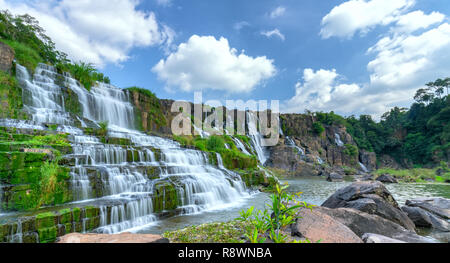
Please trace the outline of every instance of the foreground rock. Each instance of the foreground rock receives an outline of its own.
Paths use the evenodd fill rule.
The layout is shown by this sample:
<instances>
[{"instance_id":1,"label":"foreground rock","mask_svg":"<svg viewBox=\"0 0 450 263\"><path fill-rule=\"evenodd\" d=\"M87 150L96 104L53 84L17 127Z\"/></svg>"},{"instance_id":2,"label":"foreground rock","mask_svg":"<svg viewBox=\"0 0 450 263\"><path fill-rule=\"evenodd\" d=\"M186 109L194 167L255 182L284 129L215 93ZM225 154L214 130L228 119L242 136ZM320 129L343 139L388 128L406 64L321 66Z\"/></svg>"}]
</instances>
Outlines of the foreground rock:
<instances>
[{"instance_id":1,"label":"foreground rock","mask_svg":"<svg viewBox=\"0 0 450 263\"><path fill-rule=\"evenodd\" d=\"M395 178L388 174L383 174L376 178L378 179L375 180L385 183L398 183L398 182Z\"/></svg>"},{"instance_id":2,"label":"foreground rock","mask_svg":"<svg viewBox=\"0 0 450 263\"><path fill-rule=\"evenodd\" d=\"M394 239L381 235L370 233L365 233L362 238L365 244L366 243L406 243L406 242L396 239Z\"/></svg>"},{"instance_id":3,"label":"foreground rock","mask_svg":"<svg viewBox=\"0 0 450 263\"><path fill-rule=\"evenodd\" d=\"M401 210L393 197L383 184L377 181L373 182L367 181L362 182L356 182L346 187L339 189L322 204L322 207L333 208L351 208L370 214L377 215L400 225L411 231L415 232L415 226L412 220L408 217L406 213Z\"/></svg>"},{"instance_id":4,"label":"foreground rock","mask_svg":"<svg viewBox=\"0 0 450 263\"><path fill-rule=\"evenodd\" d=\"M415 207L419 207L439 217L446 219L450 219L450 199L440 198L423 198L419 199L407 200L406 203L407 206Z\"/></svg>"},{"instance_id":5,"label":"foreground rock","mask_svg":"<svg viewBox=\"0 0 450 263\"><path fill-rule=\"evenodd\" d=\"M324 207L315 207L313 210L318 213L323 213L351 229L358 237L362 238L367 233L377 234L409 243L436 243L437 241L432 239L423 237L418 235L413 231L406 229L398 224L379 216L363 212L350 208L340 208L332 209Z\"/></svg>"},{"instance_id":6,"label":"foreground rock","mask_svg":"<svg viewBox=\"0 0 450 263\"><path fill-rule=\"evenodd\" d=\"M362 243L362 241L351 229L318 210L314 209L301 208L299 211L299 217L294 225L292 230L292 234L309 239L312 242L322 241L320 243Z\"/></svg>"},{"instance_id":7,"label":"foreground rock","mask_svg":"<svg viewBox=\"0 0 450 263\"><path fill-rule=\"evenodd\" d=\"M450 231L450 225L447 221L442 219L443 218L438 217L431 213L419 207L403 206L402 209L409 217L415 224L418 227L430 227L440 231L446 232Z\"/></svg>"},{"instance_id":8,"label":"foreground rock","mask_svg":"<svg viewBox=\"0 0 450 263\"><path fill-rule=\"evenodd\" d=\"M106 234L87 234L73 233L64 236L59 239L58 243L169 243L169 240L159 235L147 234L134 234L130 233L112 234L114 235Z\"/></svg>"}]
</instances>

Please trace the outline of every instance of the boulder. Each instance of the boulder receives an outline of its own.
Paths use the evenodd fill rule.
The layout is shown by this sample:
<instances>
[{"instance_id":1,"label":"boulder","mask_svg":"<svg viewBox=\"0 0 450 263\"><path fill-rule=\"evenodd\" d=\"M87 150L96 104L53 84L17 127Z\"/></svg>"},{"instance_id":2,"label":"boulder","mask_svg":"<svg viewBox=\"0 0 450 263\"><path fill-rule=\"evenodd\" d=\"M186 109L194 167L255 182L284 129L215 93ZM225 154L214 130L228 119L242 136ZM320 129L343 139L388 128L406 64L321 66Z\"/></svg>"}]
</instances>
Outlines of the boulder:
<instances>
[{"instance_id":1,"label":"boulder","mask_svg":"<svg viewBox=\"0 0 450 263\"><path fill-rule=\"evenodd\" d=\"M370 214L351 208L340 208L332 209L324 207L315 207L314 211L324 213L348 227L358 236L362 238L364 234L371 233L386 236L390 238L400 240L409 243L436 243L437 240L420 236L413 231L406 229L400 225L376 215Z\"/></svg>"},{"instance_id":2,"label":"boulder","mask_svg":"<svg viewBox=\"0 0 450 263\"><path fill-rule=\"evenodd\" d=\"M321 243L362 243L362 240L351 230L346 226L327 215L319 210L313 209L301 208L298 213L299 218L297 220L291 232L296 236L305 237L312 242L316 242L320 240Z\"/></svg>"},{"instance_id":3,"label":"boulder","mask_svg":"<svg viewBox=\"0 0 450 263\"><path fill-rule=\"evenodd\" d=\"M415 207L419 207L439 217L446 219L450 219L450 199L442 198L423 198L419 199L407 200L406 203L407 206Z\"/></svg>"},{"instance_id":4,"label":"boulder","mask_svg":"<svg viewBox=\"0 0 450 263\"><path fill-rule=\"evenodd\" d=\"M442 219L419 207L417 207L403 206L402 209L415 224L416 226L421 227L431 227L437 230L445 232L450 232L450 225L447 221Z\"/></svg>"},{"instance_id":5,"label":"boulder","mask_svg":"<svg viewBox=\"0 0 450 263\"><path fill-rule=\"evenodd\" d=\"M398 181L390 175L388 174L384 174L380 175L380 176L376 178L376 180L384 183L398 183Z\"/></svg>"},{"instance_id":6,"label":"boulder","mask_svg":"<svg viewBox=\"0 0 450 263\"><path fill-rule=\"evenodd\" d=\"M58 243L169 243L169 240L159 235L147 234L134 234L126 232L128 233L112 234L97 234L89 233L87 234L73 233L60 237Z\"/></svg>"},{"instance_id":7,"label":"boulder","mask_svg":"<svg viewBox=\"0 0 450 263\"><path fill-rule=\"evenodd\" d=\"M10 72L14 58L15 55L13 49L8 46L8 45L1 42L0 43L0 70L8 72Z\"/></svg>"},{"instance_id":8,"label":"boulder","mask_svg":"<svg viewBox=\"0 0 450 263\"><path fill-rule=\"evenodd\" d=\"M344 177L341 175L337 173L333 172L328 175L326 180L330 182L338 182L343 181Z\"/></svg>"},{"instance_id":9,"label":"boulder","mask_svg":"<svg viewBox=\"0 0 450 263\"><path fill-rule=\"evenodd\" d=\"M415 225L407 215L401 210L393 197L383 184L377 181L373 182L367 181L356 182L346 187L339 189L322 204L323 207L332 208L353 208L370 214L374 214L394 222L403 226L408 230L415 231Z\"/></svg>"},{"instance_id":10,"label":"boulder","mask_svg":"<svg viewBox=\"0 0 450 263\"><path fill-rule=\"evenodd\" d=\"M396 239L391 238L381 235L371 233L367 233L362 236L362 241L363 239L364 243L406 243L406 242Z\"/></svg>"}]
</instances>

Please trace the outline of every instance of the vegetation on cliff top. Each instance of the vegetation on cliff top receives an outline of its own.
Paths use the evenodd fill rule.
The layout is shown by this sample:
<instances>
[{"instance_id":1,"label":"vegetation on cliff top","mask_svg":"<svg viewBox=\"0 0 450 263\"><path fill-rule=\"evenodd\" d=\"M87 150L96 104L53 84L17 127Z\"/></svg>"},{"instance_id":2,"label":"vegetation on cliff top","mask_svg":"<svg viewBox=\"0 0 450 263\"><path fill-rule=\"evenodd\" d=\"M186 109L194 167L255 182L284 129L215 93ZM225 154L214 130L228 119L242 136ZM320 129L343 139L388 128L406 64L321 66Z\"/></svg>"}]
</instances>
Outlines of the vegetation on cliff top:
<instances>
[{"instance_id":1,"label":"vegetation on cliff top","mask_svg":"<svg viewBox=\"0 0 450 263\"><path fill-rule=\"evenodd\" d=\"M98 81L108 83L110 82L109 78L105 76L94 68L92 64L85 63L81 62L77 63L73 63L67 58L67 54L56 50L55 43L45 34L45 30L39 26L39 22L34 18L27 14L14 16L6 10L0 11L0 40L11 47L15 52L15 57L18 63L26 67L30 73L34 71L39 62L53 65L58 69L60 73L64 72L68 72L84 86L88 90Z\"/></svg>"}]
</instances>

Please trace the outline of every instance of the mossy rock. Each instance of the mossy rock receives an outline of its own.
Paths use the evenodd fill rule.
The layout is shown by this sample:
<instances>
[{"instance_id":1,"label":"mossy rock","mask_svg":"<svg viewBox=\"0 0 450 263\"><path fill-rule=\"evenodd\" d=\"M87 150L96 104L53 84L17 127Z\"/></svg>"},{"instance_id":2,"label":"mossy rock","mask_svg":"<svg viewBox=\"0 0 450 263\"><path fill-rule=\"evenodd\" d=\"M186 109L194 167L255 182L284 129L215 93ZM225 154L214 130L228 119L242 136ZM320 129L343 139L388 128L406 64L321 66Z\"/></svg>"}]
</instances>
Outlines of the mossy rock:
<instances>
[{"instance_id":1,"label":"mossy rock","mask_svg":"<svg viewBox=\"0 0 450 263\"><path fill-rule=\"evenodd\" d=\"M57 220L57 216L55 213L51 212L45 212L47 213L43 213L36 215L36 226L38 230L42 228L47 228L56 226L58 224Z\"/></svg>"},{"instance_id":2,"label":"mossy rock","mask_svg":"<svg viewBox=\"0 0 450 263\"><path fill-rule=\"evenodd\" d=\"M42 228L38 229L38 231L39 239L40 243L51 243L56 241L58 230L56 226L52 226L54 227Z\"/></svg>"}]
</instances>

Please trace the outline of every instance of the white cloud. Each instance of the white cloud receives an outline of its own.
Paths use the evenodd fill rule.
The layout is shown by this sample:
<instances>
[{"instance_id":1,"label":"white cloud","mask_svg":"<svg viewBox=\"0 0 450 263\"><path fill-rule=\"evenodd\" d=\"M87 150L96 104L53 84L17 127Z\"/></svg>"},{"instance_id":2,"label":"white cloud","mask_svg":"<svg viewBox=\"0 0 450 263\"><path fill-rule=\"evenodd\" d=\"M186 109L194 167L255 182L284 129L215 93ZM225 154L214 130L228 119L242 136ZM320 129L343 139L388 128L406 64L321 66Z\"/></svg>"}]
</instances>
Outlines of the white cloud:
<instances>
[{"instance_id":1,"label":"white cloud","mask_svg":"<svg viewBox=\"0 0 450 263\"><path fill-rule=\"evenodd\" d=\"M179 45L177 50L161 61L151 69L158 75L159 79L165 81L167 90L174 90L178 88L184 91L206 90L206 89L226 91L230 93L247 93L251 91L260 83L276 74L276 69L273 64L273 60L268 59L264 56L254 58L238 52L236 49L230 47L227 39L222 37L218 40L212 36L203 36L193 35L187 42Z\"/></svg>"},{"instance_id":2,"label":"white cloud","mask_svg":"<svg viewBox=\"0 0 450 263\"><path fill-rule=\"evenodd\" d=\"M56 44L57 48L67 53L71 59L89 62L101 66L107 63L119 63L127 60L131 49L135 47L143 47L163 45L164 43L171 44L175 33L167 26L160 26L153 12L145 12L137 10L138 0L98 0L94 1L86 0L73 1L65 0L60 1L52 0L45 3L30 2L26 4L9 1L0 0L0 6L7 9L16 14L28 13L36 18Z\"/></svg>"},{"instance_id":3,"label":"white cloud","mask_svg":"<svg viewBox=\"0 0 450 263\"><path fill-rule=\"evenodd\" d=\"M269 17L273 19L278 17L283 16L286 10L286 8L282 6L280 6L278 7L272 11L269 15Z\"/></svg>"},{"instance_id":4,"label":"white cloud","mask_svg":"<svg viewBox=\"0 0 450 263\"><path fill-rule=\"evenodd\" d=\"M251 26L249 25L251 24L246 21L242 21L235 23L233 26L234 29L238 31L239 31L243 28L247 26Z\"/></svg>"},{"instance_id":5,"label":"white cloud","mask_svg":"<svg viewBox=\"0 0 450 263\"><path fill-rule=\"evenodd\" d=\"M438 12L433 12L427 16L420 10L408 13L399 17L395 27L393 30L396 32L403 32L408 33L413 32L420 29L425 29L429 27L434 24L441 23L445 19L445 15Z\"/></svg>"},{"instance_id":6,"label":"white cloud","mask_svg":"<svg viewBox=\"0 0 450 263\"><path fill-rule=\"evenodd\" d=\"M272 36L276 36L280 38L283 42L285 40L285 36L278 30L280 29L275 29L271 31L263 31L262 30L261 35L267 36L265 37L271 38Z\"/></svg>"},{"instance_id":7,"label":"white cloud","mask_svg":"<svg viewBox=\"0 0 450 263\"><path fill-rule=\"evenodd\" d=\"M351 38L358 30L361 34L365 34L377 25L387 25L397 20L400 15L415 4L415 0L351 0L334 7L322 20L322 27L320 34L324 39L332 37Z\"/></svg>"},{"instance_id":8,"label":"white cloud","mask_svg":"<svg viewBox=\"0 0 450 263\"><path fill-rule=\"evenodd\" d=\"M343 77L336 73L336 69L328 70L322 69L315 71L309 68L304 70L303 75L303 81L296 82L295 89L295 96L281 104L283 112L303 112L307 109L313 111L334 111L337 113L345 115L358 114L373 114L379 117L391 107L395 105L402 105L409 102L409 96L412 91L408 90L388 91L381 93L369 94L366 86L353 83L348 84L339 82Z\"/></svg>"},{"instance_id":9,"label":"white cloud","mask_svg":"<svg viewBox=\"0 0 450 263\"><path fill-rule=\"evenodd\" d=\"M437 78L445 76L450 72L450 39L450 26L447 22L436 27L417 35L409 34L395 34L380 39L377 44L372 47L368 50L369 54L376 54L376 57L367 66L370 74L371 85L378 88L391 89L401 89L413 86L421 86L426 82L435 80Z\"/></svg>"}]
</instances>

